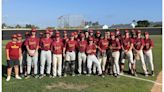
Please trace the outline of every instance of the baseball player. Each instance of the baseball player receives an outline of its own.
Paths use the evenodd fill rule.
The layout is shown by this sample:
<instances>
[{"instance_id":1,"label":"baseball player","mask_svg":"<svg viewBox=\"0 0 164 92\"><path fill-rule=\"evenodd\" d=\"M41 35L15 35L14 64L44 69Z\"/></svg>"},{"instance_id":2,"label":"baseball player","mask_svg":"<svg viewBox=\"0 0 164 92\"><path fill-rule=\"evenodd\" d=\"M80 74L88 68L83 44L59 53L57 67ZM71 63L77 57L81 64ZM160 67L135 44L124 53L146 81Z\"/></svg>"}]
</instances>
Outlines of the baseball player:
<instances>
[{"instance_id":1,"label":"baseball player","mask_svg":"<svg viewBox=\"0 0 164 92\"><path fill-rule=\"evenodd\" d=\"M145 76L148 76L147 68L146 67L143 53L144 41L142 37L141 39L141 32L139 29L137 32L137 36L135 40L134 39L134 43L135 43L133 48L135 53L139 56L139 59L141 60L143 71L144 69ZM137 58L134 58L134 64L137 60Z\"/></svg>"},{"instance_id":2,"label":"baseball player","mask_svg":"<svg viewBox=\"0 0 164 92\"><path fill-rule=\"evenodd\" d=\"M6 51L7 65L7 77L6 81L10 81L11 77L12 69L14 66L15 74L15 78L17 79L21 79L21 77L19 75L19 66L18 68L19 64L19 60L22 55L21 51L21 47L20 46L17 42L17 36L18 35L14 34L12 36L12 41L8 42L6 45Z\"/></svg>"},{"instance_id":3,"label":"baseball player","mask_svg":"<svg viewBox=\"0 0 164 92\"><path fill-rule=\"evenodd\" d=\"M95 64L98 70L98 75L102 75L102 72L100 63L97 58L96 55L96 51L97 47L94 43L93 41L95 40L91 37L89 37L89 43L86 49L86 52L88 56L87 57L87 61L88 75L86 76L90 76L91 72L92 64Z\"/></svg>"},{"instance_id":4,"label":"baseball player","mask_svg":"<svg viewBox=\"0 0 164 92\"><path fill-rule=\"evenodd\" d=\"M121 58L121 73L119 74L123 74L124 67L125 59L129 59L128 60L131 65L131 69L130 67L131 71L131 74L135 76L136 76L135 70L134 67L133 55L132 51L133 45L133 41L129 36L129 31L127 30L125 30L125 36L122 40L121 49L122 47L122 51L121 55L122 53Z\"/></svg>"},{"instance_id":5,"label":"baseball player","mask_svg":"<svg viewBox=\"0 0 164 92\"><path fill-rule=\"evenodd\" d=\"M78 43L78 52L79 50L78 55L78 72L80 76L81 74L82 73L86 74L87 69L86 68L86 57L87 57L85 53L87 45L87 41L85 40L85 36L82 32L80 36L81 37L80 41ZM83 72L82 71L83 69Z\"/></svg>"},{"instance_id":6,"label":"baseball player","mask_svg":"<svg viewBox=\"0 0 164 92\"><path fill-rule=\"evenodd\" d=\"M54 78L58 75L60 77L61 77L62 71L62 56L64 44L63 43L60 39L60 34L55 34L55 38L56 38L53 42L51 46L51 49L53 53L53 64L52 62L53 66L52 70L53 68L53 78Z\"/></svg>"},{"instance_id":7,"label":"baseball player","mask_svg":"<svg viewBox=\"0 0 164 92\"><path fill-rule=\"evenodd\" d=\"M90 37L94 37L94 34L92 29L89 29L89 35Z\"/></svg>"},{"instance_id":8,"label":"baseball player","mask_svg":"<svg viewBox=\"0 0 164 92\"><path fill-rule=\"evenodd\" d=\"M105 73L105 69L107 58L107 51L109 43L108 36L106 32L104 38L100 40L98 46L101 48L100 53L100 57L98 58L100 62L103 73L104 74Z\"/></svg>"},{"instance_id":9,"label":"baseball player","mask_svg":"<svg viewBox=\"0 0 164 92\"><path fill-rule=\"evenodd\" d=\"M63 54L65 57L66 61L65 62L64 73L64 77L68 76L66 74L66 69L67 71L69 66L71 74L73 76L75 76L75 72L74 74L75 70L75 64L76 56L76 52L75 52L77 47L77 43L74 39L74 33L71 33L70 39L67 41L66 46L65 45L63 52L64 50ZM66 51L66 55L65 53Z\"/></svg>"},{"instance_id":10,"label":"baseball player","mask_svg":"<svg viewBox=\"0 0 164 92\"><path fill-rule=\"evenodd\" d=\"M41 38L40 43L40 47L41 51L40 56L40 78L43 78L44 76L45 62L47 65L47 66L46 69L47 67L46 72L47 76L51 77L50 76L51 65L52 59L51 55L52 57L51 52L51 47L52 39L50 38L50 34L49 30L46 30L45 35L45 37L43 38Z\"/></svg>"},{"instance_id":11,"label":"baseball player","mask_svg":"<svg viewBox=\"0 0 164 92\"><path fill-rule=\"evenodd\" d=\"M19 65L20 68L19 68L20 69L20 75L23 75L23 57L22 54L21 55L19 59L19 62L20 64ZM19 47L22 49L22 43L24 42L22 41L22 35L21 34L17 34L17 42L19 44ZM23 53L21 52L21 53ZM22 51L22 50L21 50Z\"/></svg>"},{"instance_id":12,"label":"baseball player","mask_svg":"<svg viewBox=\"0 0 164 92\"><path fill-rule=\"evenodd\" d=\"M31 36L27 39L25 43L27 51L27 74L28 74L26 78L26 79L30 77L31 69L33 63L34 66L34 77L37 78L39 77L37 76L38 70L38 54L39 42L39 38L36 37L36 29L32 28L31 32Z\"/></svg>"},{"instance_id":13,"label":"baseball player","mask_svg":"<svg viewBox=\"0 0 164 92\"><path fill-rule=\"evenodd\" d=\"M151 75L154 76L154 69L153 58L152 49L154 46L154 44L153 39L152 41L149 37L149 33L147 32L145 32L144 35L145 35L144 42L145 44L143 50L144 54L144 58L147 66L147 71L148 69L148 64L150 64L151 68Z\"/></svg>"},{"instance_id":14,"label":"baseball player","mask_svg":"<svg viewBox=\"0 0 164 92\"><path fill-rule=\"evenodd\" d=\"M85 39L88 40L89 36L89 32L87 31L85 31Z\"/></svg>"},{"instance_id":15,"label":"baseball player","mask_svg":"<svg viewBox=\"0 0 164 92\"><path fill-rule=\"evenodd\" d=\"M111 32L110 36L111 34L111 39L109 45L109 47L112 51L112 56L114 61L112 62L114 62L113 67L114 76L117 77L118 77L120 73L119 63L120 51L119 53L120 48L120 44L119 40L115 38L115 34L116 33L112 32Z\"/></svg>"}]
</instances>

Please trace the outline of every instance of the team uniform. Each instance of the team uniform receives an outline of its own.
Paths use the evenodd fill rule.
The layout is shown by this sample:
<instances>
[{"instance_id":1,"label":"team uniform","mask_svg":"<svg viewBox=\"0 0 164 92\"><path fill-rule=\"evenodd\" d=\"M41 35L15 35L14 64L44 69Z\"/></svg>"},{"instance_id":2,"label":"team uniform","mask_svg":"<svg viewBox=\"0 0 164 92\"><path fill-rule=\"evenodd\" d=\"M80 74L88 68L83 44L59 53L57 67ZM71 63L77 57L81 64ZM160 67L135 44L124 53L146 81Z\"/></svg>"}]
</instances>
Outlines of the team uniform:
<instances>
[{"instance_id":1,"label":"team uniform","mask_svg":"<svg viewBox=\"0 0 164 92\"><path fill-rule=\"evenodd\" d=\"M29 47L29 51L27 53L27 72L28 76L31 72L32 63L34 66L34 74L36 75L38 72L38 51L36 50L39 46L39 39L36 37L34 37L34 38L30 36L26 41L25 43L26 47L28 46ZM34 56L30 56L29 53L34 53L32 54L36 53L35 54Z\"/></svg>"},{"instance_id":2,"label":"team uniform","mask_svg":"<svg viewBox=\"0 0 164 92\"><path fill-rule=\"evenodd\" d=\"M88 74L92 74L91 73L92 64L95 64L98 70L98 74L101 75L102 73L100 62L98 60L96 56L96 49L97 49L95 44L90 44L92 45L89 44L86 49L86 52L88 56L87 57L87 62Z\"/></svg>"},{"instance_id":3,"label":"team uniform","mask_svg":"<svg viewBox=\"0 0 164 92\"><path fill-rule=\"evenodd\" d=\"M147 67L147 71L148 69L148 64L150 64L152 75L154 74L154 68L153 59L152 48L154 47L154 43L150 38L146 39L145 37L144 42L145 44L143 49L144 53L144 57Z\"/></svg>"},{"instance_id":4,"label":"team uniform","mask_svg":"<svg viewBox=\"0 0 164 92\"><path fill-rule=\"evenodd\" d=\"M112 56L114 61L112 62L114 62L113 67L113 71L115 75L116 76L120 74L119 61L120 54L119 49L110 49L112 50ZM113 40L111 38L109 46L110 45L112 47L118 47L119 48L120 47L120 43L119 40L115 39L116 40Z\"/></svg>"},{"instance_id":5,"label":"team uniform","mask_svg":"<svg viewBox=\"0 0 164 92\"><path fill-rule=\"evenodd\" d=\"M98 45L101 49L100 54L99 60L102 68L103 73L105 70L105 69L107 58L107 51L109 44L109 43L108 39L104 39L106 38L102 39L101 39Z\"/></svg>"},{"instance_id":6,"label":"team uniform","mask_svg":"<svg viewBox=\"0 0 164 92\"><path fill-rule=\"evenodd\" d=\"M52 43L51 48L51 49L53 53L53 69L52 67L53 71L52 70L53 74L54 77L58 75L60 77L62 73L62 60L63 46L64 48L63 42L59 40L59 41L54 40Z\"/></svg>"},{"instance_id":7,"label":"team uniform","mask_svg":"<svg viewBox=\"0 0 164 92\"><path fill-rule=\"evenodd\" d=\"M66 73L66 69L67 71L69 66L70 66L70 70L73 77L74 76L75 68L75 67L76 53L75 53L77 46L77 42L74 40L68 40L68 42L67 42L65 47L66 51L65 60L66 60L65 63L65 68L64 70ZM66 76L66 75L65 74L65 76Z\"/></svg>"},{"instance_id":8,"label":"team uniform","mask_svg":"<svg viewBox=\"0 0 164 92\"><path fill-rule=\"evenodd\" d=\"M144 58L143 51L141 47L144 46L144 42L143 38L136 38L134 41L135 45L134 43L134 48L139 52L137 54L139 55L142 65L142 67L144 71L145 75L147 75L147 71ZM136 59L134 59L134 62L136 62Z\"/></svg>"},{"instance_id":9,"label":"team uniform","mask_svg":"<svg viewBox=\"0 0 164 92\"><path fill-rule=\"evenodd\" d=\"M87 57L85 51L86 53L87 41L85 40L82 41L82 40L78 42L78 52L79 50L78 55L78 70L79 74L81 74L83 69L83 73L86 74L87 69L86 68L86 59Z\"/></svg>"},{"instance_id":10,"label":"team uniform","mask_svg":"<svg viewBox=\"0 0 164 92\"><path fill-rule=\"evenodd\" d=\"M40 41L40 47L41 51L40 56L40 74L43 75L44 74L45 66L45 62L47 65L46 74L48 74L49 76L51 69L51 65L52 59L51 55L52 57L51 52L51 47L52 39L50 38L42 38Z\"/></svg>"}]
</instances>

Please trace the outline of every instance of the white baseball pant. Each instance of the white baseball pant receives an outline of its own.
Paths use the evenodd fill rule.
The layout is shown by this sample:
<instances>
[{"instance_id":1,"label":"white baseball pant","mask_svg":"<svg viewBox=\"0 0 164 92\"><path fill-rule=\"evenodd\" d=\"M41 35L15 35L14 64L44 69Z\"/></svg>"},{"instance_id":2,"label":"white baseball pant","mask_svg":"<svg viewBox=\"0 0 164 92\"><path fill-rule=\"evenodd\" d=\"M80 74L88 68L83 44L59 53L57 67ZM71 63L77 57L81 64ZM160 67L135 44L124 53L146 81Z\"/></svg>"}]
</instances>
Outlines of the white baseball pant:
<instances>
[{"instance_id":1,"label":"white baseball pant","mask_svg":"<svg viewBox=\"0 0 164 92\"><path fill-rule=\"evenodd\" d=\"M121 63L123 63L124 65L125 61L125 57L124 59L125 55L127 56L129 63L134 64L133 58L133 54L131 49L130 51L127 52L127 54L125 54L125 51L122 51L121 56L121 60L122 58Z\"/></svg>"},{"instance_id":2,"label":"white baseball pant","mask_svg":"<svg viewBox=\"0 0 164 92\"><path fill-rule=\"evenodd\" d=\"M113 71L114 73L119 75L120 73L119 61L120 53L119 51L114 51L116 52L112 52L112 56L114 61L113 67Z\"/></svg>"},{"instance_id":3,"label":"white baseball pant","mask_svg":"<svg viewBox=\"0 0 164 92\"><path fill-rule=\"evenodd\" d=\"M62 72L62 54L53 54L53 60L52 65L53 63L53 69L52 67L53 71L53 76L58 76L56 75L61 76Z\"/></svg>"},{"instance_id":4,"label":"white baseball pant","mask_svg":"<svg viewBox=\"0 0 164 92\"><path fill-rule=\"evenodd\" d=\"M92 64L95 64L98 70L98 73L101 74L102 74L101 66L100 63L95 55L88 55L87 57L87 61L88 73L91 74L91 70Z\"/></svg>"},{"instance_id":5,"label":"white baseball pant","mask_svg":"<svg viewBox=\"0 0 164 92\"><path fill-rule=\"evenodd\" d=\"M37 74L38 70L38 51L32 58L27 52L27 74L30 74L32 65L34 65L34 74ZM31 53L34 53L36 51L34 50L30 50Z\"/></svg>"},{"instance_id":6,"label":"white baseball pant","mask_svg":"<svg viewBox=\"0 0 164 92\"><path fill-rule=\"evenodd\" d=\"M20 65L19 64L20 68L20 73L23 73L23 56L21 55L19 59L19 63Z\"/></svg>"},{"instance_id":7,"label":"white baseball pant","mask_svg":"<svg viewBox=\"0 0 164 92\"><path fill-rule=\"evenodd\" d=\"M79 74L81 74L83 69L83 73L86 73L86 69L87 71L86 66L86 57L87 59L85 52L79 52L78 55L78 70ZM83 65L83 66L82 67L82 65Z\"/></svg>"},{"instance_id":8,"label":"white baseball pant","mask_svg":"<svg viewBox=\"0 0 164 92\"><path fill-rule=\"evenodd\" d=\"M151 70L152 71L154 71L153 56L152 53L152 49L149 50L144 53L144 58L147 66L148 68L148 64L150 64Z\"/></svg>"},{"instance_id":9,"label":"white baseball pant","mask_svg":"<svg viewBox=\"0 0 164 92\"><path fill-rule=\"evenodd\" d=\"M140 50L139 53L138 53L142 64L142 68L143 68L145 74L148 74L145 62L143 52L144 51ZM136 62L135 58L134 60L134 64Z\"/></svg>"},{"instance_id":10,"label":"white baseball pant","mask_svg":"<svg viewBox=\"0 0 164 92\"><path fill-rule=\"evenodd\" d=\"M76 57L75 51L71 51L73 52L66 52L66 59L65 57L66 61L73 61L77 58Z\"/></svg>"},{"instance_id":11,"label":"white baseball pant","mask_svg":"<svg viewBox=\"0 0 164 92\"><path fill-rule=\"evenodd\" d=\"M52 54L51 56L51 51L50 50L46 51L45 50L41 50L40 59L41 64L40 62L41 66L40 64L40 74L44 74L45 64L47 60L47 66L46 69L47 67L46 72L48 74L50 74L51 68L52 56L51 58Z\"/></svg>"},{"instance_id":12,"label":"white baseball pant","mask_svg":"<svg viewBox=\"0 0 164 92\"><path fill-rule=\"evenodd\" d=\"M105 69L107 58L106 52L101 53L103 54L97 59L99 60L101 65L102 71L105 71Z\"/></svg>"}]
</instances>

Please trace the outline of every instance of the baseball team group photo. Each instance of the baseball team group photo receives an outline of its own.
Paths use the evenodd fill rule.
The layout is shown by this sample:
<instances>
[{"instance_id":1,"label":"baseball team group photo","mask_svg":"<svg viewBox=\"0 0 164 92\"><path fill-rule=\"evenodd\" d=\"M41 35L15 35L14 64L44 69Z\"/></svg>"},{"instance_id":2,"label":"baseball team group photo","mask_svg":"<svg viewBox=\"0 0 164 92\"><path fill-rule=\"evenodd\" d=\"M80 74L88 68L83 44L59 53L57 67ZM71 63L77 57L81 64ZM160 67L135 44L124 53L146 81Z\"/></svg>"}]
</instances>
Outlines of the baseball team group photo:
<instances>
[{"instance_id":1,"label":"baseball team group photo","mask_svg":"<svg viewBox=\"0 0 164 92\"><path fill-rule=\"evenodd\" d=\"M162 13L162 0L150 1L145 0L141 3L138 1L132 1L128 0L123 3L117 0L108 1L106 0L99 1L95 0L94 2L85 0L83 1L77 1L73 0L69 1L40 1L38 0L34 1L30 0L25 2L18 0L3 0L2 3L2 78L2 91L5 92L162 92ZM116 8L112 6L117 4L120 6ZM119 9L125 10L123 12ZM114 10L120 11L118 13ZM151 7L152 4L154 8Z\"/></svg>"}]
</instances>

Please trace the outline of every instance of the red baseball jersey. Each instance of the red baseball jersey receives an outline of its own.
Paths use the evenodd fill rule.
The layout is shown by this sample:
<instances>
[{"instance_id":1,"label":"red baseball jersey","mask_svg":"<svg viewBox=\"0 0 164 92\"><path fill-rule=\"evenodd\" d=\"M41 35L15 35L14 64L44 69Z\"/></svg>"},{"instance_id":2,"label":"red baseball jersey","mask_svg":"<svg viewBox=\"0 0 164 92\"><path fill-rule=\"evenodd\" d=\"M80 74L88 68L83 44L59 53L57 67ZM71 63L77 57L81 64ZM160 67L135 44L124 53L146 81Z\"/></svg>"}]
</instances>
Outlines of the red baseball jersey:
<instances>
[{"instance_id":1,"label":"red baseball jersey","mask_svg":"<svg viewBox=\"0 0 164 92\"><path fill-rule=\"evenodd\" d=\"M38 47L36 46L39 46L39 38L35 37L36 38L29 37L25 42L26 47L28 45L30 50L34 50Z\"/></svg>"},{"instance_id":2,"label":"red baseball jersey","mask_svg":"<svg viewBox=\"0 0 164 92\"><path fill-rule=\"evenodd\" d=\"M125 50L129 50L131 46L132 43L133 45L133 39L129 38L123 38L122 41L122 45L124 49Z\"/></svg>"},{"instance_id":3,"label":"red baseball jersey","mask_svg":"<svg viewBox=\"0 0 164 92\"><path fill-rule=\"evenodd\" d=\"M20 44L18 43L8 42L6 45L6 49L10 50L9 51L9 55L10 59L14 60L18 60L19 58L19 54Z\"/></svg>"},{"instance_id":4,"label":"red baseball jersey","mask_svg":"<svg viewBox=\"0 0 164 92\"><path fill-rule=\"evenodd\" d=\"M63 44L66 45L66 44L69 39L68 37L64 37L62 40Z\"/></svg>"},{"instance_id":5,"label":"red baseball jersey","mask_svg":"<svg viewBox=\"0 0 164 92\"><path fill-rule=\"evenodd\" d=\"M66 46L66 51L76 51L77 46L77 42L74 40L68 40L68 43L67 41L65 48Z\"/></svg>"},{"instance_id":6,"label":"red baseball jersey","mask_svg":"<svg viewBox=\"0 0 164 92\"><path fill-rule=\"evenodd\" d=\"M109 45L113 47L120 47L120 41L118 39L112 40L111 38ZM112 52L119 51L121 49L112 49Z\"/></svg>"},{"instance_id":7,"label":"red baseball jersey","mask_svg":"<svg viewBox=\"0 0 164 92\"><path fill-rule=\"evenodd\" d=\"M64 46L62 41L58 41L54 40L51 45L51 49L54 55L55 54L62 54L63 48Z\"/></svg>"},{"instance_id":8,"label":"red baseball jersey","mask_svg":"<svg viewBox=\"0 0 164 92\"><path fill-rule=\"evenodd\" d=\"M136 50L140 50L142 45L143 46L144 46L144 42L143 38L136 38L134 41L134 47Z\"/></svg>"},{"instance_id":9,"label":"red baseball jersey","mask_svg":"<svg viewBox=\"0 0 164 92\"><path fill-rule=\"evenodd\" d=\"M100 38L94 38L94 42L97 46L100 40Z\"/></svg>"},{"instance_id":10,"label":"red baseball jersey","mask_svg":"<svg viewBox=\"0 0 164 92\"><path fill-rule=\"evenodd\" d=\"M51 49L51 46L50 48L52 41L52 39L50 38L42 38L40 41L40 46L41 50L45 50L46 51Z\"/></svg>"},{"instance_id":11,"label":"red baseball jersey","mask_svg":"<svg viewBox=\"0 0 164 92\"><path fill-rule=\"evenodd\" d=\"M92 54L96 55L96 45L94 44L90 45L88 45L86 49L86 53L89 55L94 55Z\"/></svg>"},{"instance_id":12,"label":"red baseball jersey","mask_svg":"<svg viewBox=\"0 0 164 92\"><path fill-rule=\"evenodd\" d=\"M78 48L79 52L85 52L86 50L87 45L87 41L85 40L83 41L79 41L78 44Z\"/></svg>"},{"instance_id":13,"label":"red baseball jersey","mask_svg":"<svg viewBox=\"0 0 164 92\"><path fill-rule=\"evenodd\" d=\"M99 42L98 46L103 50L107 50L109 45L109 40L107 39L101 39Z\"/></svg>"},{"instance_id":14,"label":"red baseball jersey","mask_svg":"<svg viewBox=\"0 0 164 92\"><path fill-rule=\"evenodd\" d=\"M149 51L150 47L154 47L154 43L150 38L148 39L144 39L144 46L143 50L147 51L148 49Z\"/></svg>"}]
</instances>

